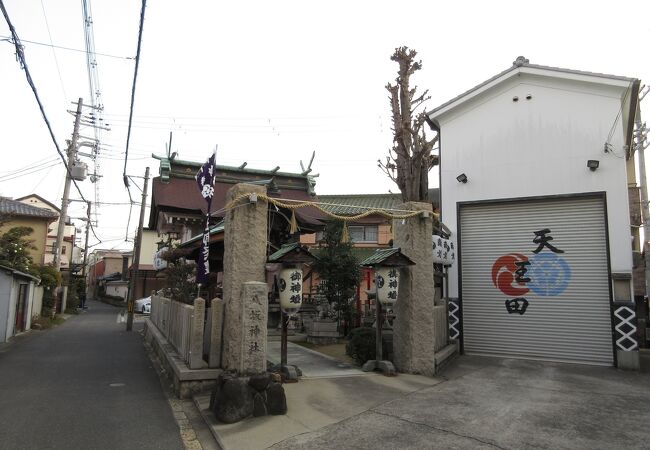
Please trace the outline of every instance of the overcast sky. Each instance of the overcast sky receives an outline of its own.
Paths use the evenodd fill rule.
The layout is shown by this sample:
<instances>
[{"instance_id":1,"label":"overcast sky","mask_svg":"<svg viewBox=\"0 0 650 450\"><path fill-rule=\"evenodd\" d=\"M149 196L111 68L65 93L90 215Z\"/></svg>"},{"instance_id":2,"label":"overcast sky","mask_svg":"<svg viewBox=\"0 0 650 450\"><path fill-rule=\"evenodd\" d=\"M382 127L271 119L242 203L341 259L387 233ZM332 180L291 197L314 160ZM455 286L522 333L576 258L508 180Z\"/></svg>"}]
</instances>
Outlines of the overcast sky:
<instances>
[{"instance_id":1,"label":"overcast sky","mask_svg":"<svg viewBox=\"0 0 650 450\"><path fill-rule=\"evenodd\" d=\"M314 173L320 173L315 191L320 194L382 193L398 189L375 165L391 145L390 115L385 84L395 78L396 64L389 60L395 46L406 45L417 50L424 66L413 81L420 87L430 89L429 110L510 66L518 55L525 55L532 63L627 76L650 80L650 65L647 46L650 41L650 1L441 2L427 1L361 2L255 1L239 2L150 0L146 10L139 78L137 84L128 174L142 176L147 165L156 176L159 162L150 158L151 153L164 154L170 131L174 131L172 148L182 159L204 161L218 143L218 164L239 165L247 160L249 168L270 169L279 164L282 171L297 172L315 150ZM71 102L82 96L89 103L89 85L84 53L27 43L31 41L84 50L84 29L81 0L3 0L24 47L26 59L61 149L72 132L73 118L65 109L75 109ZM3 158L0 168L0 195L17 198L34 192L59 205L63 190L64 168L56 162L56 152L10 43L3 40L10 35L7 24L0 19L0 140ZM129 200L121 179L141 2L133 0L95 0L91 3L96 52L113 56L96 56L105 119L112 131L103 133L98 188L100 202L124 202ZM123 248L129 206L101 205L97 229L103 248ZM96 187L87 180L80 184L85 197L94 200ZM84 205L73 202L70 216L84 216ZM134 234L138 211L134 208L128 237ZM32 164L42 164L36 172L16 172ZM92 129L82 129L81 135L93 136ZM437 185L437 173L432 172L431 185Z\"/></svg>"}]
</instances>

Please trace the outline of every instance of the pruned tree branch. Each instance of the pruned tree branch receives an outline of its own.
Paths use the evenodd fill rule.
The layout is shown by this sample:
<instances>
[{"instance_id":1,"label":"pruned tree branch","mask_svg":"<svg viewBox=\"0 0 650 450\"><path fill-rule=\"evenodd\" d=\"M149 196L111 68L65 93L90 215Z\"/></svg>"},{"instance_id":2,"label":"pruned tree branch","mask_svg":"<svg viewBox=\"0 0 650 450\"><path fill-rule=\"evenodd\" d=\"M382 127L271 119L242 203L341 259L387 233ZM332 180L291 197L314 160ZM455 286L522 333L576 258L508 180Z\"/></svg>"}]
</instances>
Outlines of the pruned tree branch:
<instances>
[{"instance_id":1,"label":"pruned tree branch","mask_svg":"<svg viewBox=\"0 0 650 450\"><path fill-rule=\"evenodd\" d=\"M403 201L426 201L428 197L428 171L438 164L438 156L430 154L438 139L437 135L428 141L425 130L426 116L424 112L415 113L416 109L425 104L430 98L426 89L421 95L416 95L418 87L410 88L410 77L422 67L421 61L416 61L417 52L406 47L398 47L390 58L399 64L398 73L394 84L389 83L385 86L389 93L389 100L392 118L393 146L390 150L385 162L378 160L378 166L400 189Z\"/></svg>"}]
</instances>

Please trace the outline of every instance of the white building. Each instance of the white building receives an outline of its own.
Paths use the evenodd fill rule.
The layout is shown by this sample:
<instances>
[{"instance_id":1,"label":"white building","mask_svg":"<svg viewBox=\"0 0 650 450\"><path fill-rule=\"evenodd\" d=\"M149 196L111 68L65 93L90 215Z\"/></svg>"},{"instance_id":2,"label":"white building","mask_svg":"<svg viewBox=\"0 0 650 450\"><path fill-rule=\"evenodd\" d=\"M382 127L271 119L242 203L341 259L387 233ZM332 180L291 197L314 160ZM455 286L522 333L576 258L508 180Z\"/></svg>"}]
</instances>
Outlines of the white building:
<instances>
[{"instance_id":1,"label":"white building","mask_svg":"<svg viewBox=\"0 0 650 450\"><path fill-rule=\"evenodd\" d=\"M441 219L451 231L459 262L449 272L449 297L458 299L450 310L458 309L460 323L457 328L464 353L638 368L638 346L632 329L634 310L632 294L632 250L636 229L631 228L627 185L635 189L636 173L631 149L634 117L638 109L639 81L635 79L534 65L519 56L512 67L428 113L428 117L440 133Z\"/></svg>"}]
</instances>

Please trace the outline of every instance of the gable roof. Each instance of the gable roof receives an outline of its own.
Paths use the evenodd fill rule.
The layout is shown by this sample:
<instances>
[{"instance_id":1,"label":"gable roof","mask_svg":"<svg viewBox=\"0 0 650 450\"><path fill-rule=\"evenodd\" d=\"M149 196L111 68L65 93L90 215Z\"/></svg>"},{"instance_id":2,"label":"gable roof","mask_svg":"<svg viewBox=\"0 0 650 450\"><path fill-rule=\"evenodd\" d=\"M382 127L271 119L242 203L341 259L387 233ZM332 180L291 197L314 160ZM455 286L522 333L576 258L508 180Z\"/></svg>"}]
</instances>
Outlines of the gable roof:
<instances>
[{"instance_id":1,"label":"gable roof","mask_svg":"<svg viewBox=\"0 0 650 450\"><path fill-rule=\"evenodd\" d=\"M512 77L522 73L554 75L559 77L574 78L601 84L617 84L623 86L632 84L636 79L627 77L607 74L532 64L524 56L520 56L514 61L512 66L494 76L446 102L426 113L427 117L432 120L450 110L488 89Z\"/></svg>"},{"instance_id":2,"label":"gable roof","mask_svg":"<svg viewBox=\"0 0 650 450\"><path fill-rule=\"evenodd\" d=\"M412 265L416 265L413 261L401 252L401 248L388 248L384 249L378 249L364 260L360 262L360 266L373 267L382 265L388 267L398 267Z\"/></svg>"},{"instance_id":3,"label":"gable roof","mask_svg":"<svg viewBox=\"0 0 650 450\"><path fill-rule=\"evenodd\" d=\"M59 214L48 209L40 208L14 200L9 199L4 197L0 197L0 217L8 217L17 216L26 217L32 217L40 219L53 220L59 217Z\"/></svg>"},{"instance_id":4,"label":"gable roof","mask_svg":"<svg viewBox=\"0 0 650 450\"><path fill-rule=\"evenodd\" d=\"M60 213L60 208L54 204L37 194L31 194L18 198L14 200L19 201L23 202L23 200L26 200L32 197L36 198L42 202L53 208L53 209L59 213Z\"/></svg>"}]
</instances>

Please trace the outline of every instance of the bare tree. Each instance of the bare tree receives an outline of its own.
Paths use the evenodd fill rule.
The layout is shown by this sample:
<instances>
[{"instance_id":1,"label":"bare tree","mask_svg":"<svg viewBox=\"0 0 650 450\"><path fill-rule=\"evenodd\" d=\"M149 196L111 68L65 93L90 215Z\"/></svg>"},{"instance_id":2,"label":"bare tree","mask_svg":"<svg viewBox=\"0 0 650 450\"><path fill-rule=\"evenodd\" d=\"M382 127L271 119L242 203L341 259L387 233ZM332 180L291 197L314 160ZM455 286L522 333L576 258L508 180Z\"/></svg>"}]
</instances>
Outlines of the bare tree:
<instances>
[{"instance_id":1,"label":"bare tree","mask_svg":"<svg viewBox=\"0 0 650 450\"><path fill-rule=\"evenodd\" d=\"M417 52L406 47L398 47L390 58L399 64L398 76L394 85L389 83L385 87L390 93L389 97L393 122L392 128L394 133L393 146L384 162L378 159L378 165L399 188L402 194L402 201L428 201L428 173L438 162L438 157L431 152L438 141L438 135L428 140L425 130L426 115L424 111L417 112L418 107L422 106L430 97L427 89L420 95L416 95L417 87L410 89L410 78L416 71L421 69L423 63L415 60Z\"/></svg>"}]
</instances>

